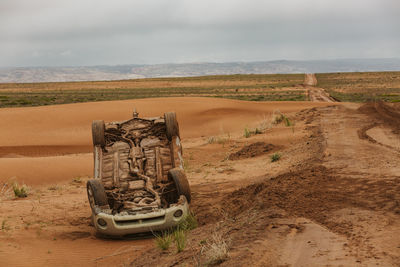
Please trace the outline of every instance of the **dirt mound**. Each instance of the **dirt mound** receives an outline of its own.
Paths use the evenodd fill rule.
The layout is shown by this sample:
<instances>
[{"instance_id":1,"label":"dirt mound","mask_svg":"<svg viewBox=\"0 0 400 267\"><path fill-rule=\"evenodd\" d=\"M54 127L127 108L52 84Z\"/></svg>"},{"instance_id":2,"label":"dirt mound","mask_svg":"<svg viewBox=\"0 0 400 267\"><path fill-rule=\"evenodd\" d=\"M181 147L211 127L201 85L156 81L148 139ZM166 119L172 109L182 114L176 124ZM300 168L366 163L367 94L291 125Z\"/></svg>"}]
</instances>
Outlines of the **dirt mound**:
<instances>
[{"instance_id":1,"label":"dirt mound","mask_svg":"<svg viewBox=\"0 0 400 267\"><path fill-rule=\"evenodd\" d=\"M362 106L358 109L361 113L367 114L372 119L371 123L376 125L381 124L390 127L395 134L400 134L400 103L391 103L391 104L380 101L381 102L375 102L367 103Z\"/></svg>"},{"instance_id":2,"label":"dirt mound","mask_svg":"<svg viewBox=\"0 0 400 267\"><path fill-rule=\"evenodd\" d=\"M261 210L273 207L285 210L288 214L298 217L305 217L324 225L331 230L343 234L349 234L348 229L348 225L342 225L332 220L329 216L332 212L346 208L352 208L361 207L368 210L384 210L396 214L400 214L400 206L394 196L400 189L400 177L373 182L362 179L346 178L340 177L332 171L322 166L317 166L295 172L286 173L257 184L254 184L236 191L230 194L222 200L222 206L226 212L233 216L237 216L242 213L253 209ZM387 194L382 194L383 190Z\"/></svg>"},{"instance_id":3,"label":"dirt mound","mask_svg":"<svg viewBox=\"0 0 400 267\"><path fill-rule=\"evenodd\" d=\"M26 146L0 146L0 158L28 157L45 157L60 156L72 154L90 153L93 151L93 147L90 145L83 146L85 145L68 145L64 146L60 145L51 145L47 146L45 145L41 146L30 145Z\"/></svg>"},{"instance_id":4,"label":"dirt mound","mask_svg":"<svg viewBox=\"0 0 400 267\"><path fill-rule=\"evenodd\" d=\"M236 160L255 157L259 156L277 149L275 148L278 148L272 144L268 144L264 142L258 142L251 144L243 147L243 148L236 152L230 154L228 158L230 160Z\"/></svg>"}]
</instances>

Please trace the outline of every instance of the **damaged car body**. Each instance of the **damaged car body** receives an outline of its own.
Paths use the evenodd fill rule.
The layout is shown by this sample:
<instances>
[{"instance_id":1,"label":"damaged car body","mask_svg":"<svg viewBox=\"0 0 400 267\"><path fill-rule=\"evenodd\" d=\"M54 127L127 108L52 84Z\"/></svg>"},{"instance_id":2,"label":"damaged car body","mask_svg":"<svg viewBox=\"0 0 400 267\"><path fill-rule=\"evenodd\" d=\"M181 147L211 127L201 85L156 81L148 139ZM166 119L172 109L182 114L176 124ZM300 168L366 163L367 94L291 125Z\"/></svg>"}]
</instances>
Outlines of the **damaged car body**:
<instances>
[{"instance_id":1,"label":"damaged car body","mask_svg":"<svg viewBox=\"0 0 400 267\"><path fill-rule=\"evenodd\" d=\"M140 118L135 110L132 119L120 122L105 123L101 120L93 121L92 126L92 133L94 149L94 179L87 181L87 191L89 202L92 212L93 224L99 233L112 236L119 236L167 229L176 226L189 212L189 205L191 198L190 187L183 169L182 147L180 141L179 126L174 112L165 113L163 117L147 118Z\"/></svg>"}]
</instances>

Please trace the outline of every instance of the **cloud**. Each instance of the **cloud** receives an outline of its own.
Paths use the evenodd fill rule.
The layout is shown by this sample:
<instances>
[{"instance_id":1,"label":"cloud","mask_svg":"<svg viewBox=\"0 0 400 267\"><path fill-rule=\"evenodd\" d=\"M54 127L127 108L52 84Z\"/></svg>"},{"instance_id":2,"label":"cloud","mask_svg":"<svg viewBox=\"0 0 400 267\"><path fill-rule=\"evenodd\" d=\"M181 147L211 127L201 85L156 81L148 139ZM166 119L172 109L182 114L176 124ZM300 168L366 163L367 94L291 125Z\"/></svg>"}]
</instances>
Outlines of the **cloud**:
<instances>
[{"instance_id":1,"label":"cloud","mask_svg":"<svg viewBox=\"0 0 400 267\"><path fill-rule=\"evenodd\" d=\"M208 61L266 60L281 59L306 59L356 57L400 57L400 37L397 30L400 26L400 5L398 0L269 0L205 0L201 1L179 0L148 0L144 1L120 0L74 0L64 1L42 0L1 0L0 5L0 50L1 66L58 65L79 65Z\"/></svg>"}]
</instances>

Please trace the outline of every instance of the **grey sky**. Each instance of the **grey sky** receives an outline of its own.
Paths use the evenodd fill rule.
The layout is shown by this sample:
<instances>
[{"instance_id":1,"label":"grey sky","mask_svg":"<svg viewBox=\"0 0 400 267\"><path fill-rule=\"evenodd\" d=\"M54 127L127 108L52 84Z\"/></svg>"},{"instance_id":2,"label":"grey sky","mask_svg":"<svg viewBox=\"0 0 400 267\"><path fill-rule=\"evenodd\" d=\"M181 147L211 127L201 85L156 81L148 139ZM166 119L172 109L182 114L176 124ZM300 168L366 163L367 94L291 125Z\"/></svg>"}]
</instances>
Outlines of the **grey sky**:
<instances>
[{"instance_id":1,"label":"grey sky","mask_svg":"<svg viewBox=\"0 0 400 267\"><path fill-rule=\"evenodd\" d=\"M400 57L400 0L394 0L200 0L65 0L0 0L0 67L11 66L53 66L135 64L198 62L256 61L286 59L316 59Z\"/></svg>"}]
</instances>

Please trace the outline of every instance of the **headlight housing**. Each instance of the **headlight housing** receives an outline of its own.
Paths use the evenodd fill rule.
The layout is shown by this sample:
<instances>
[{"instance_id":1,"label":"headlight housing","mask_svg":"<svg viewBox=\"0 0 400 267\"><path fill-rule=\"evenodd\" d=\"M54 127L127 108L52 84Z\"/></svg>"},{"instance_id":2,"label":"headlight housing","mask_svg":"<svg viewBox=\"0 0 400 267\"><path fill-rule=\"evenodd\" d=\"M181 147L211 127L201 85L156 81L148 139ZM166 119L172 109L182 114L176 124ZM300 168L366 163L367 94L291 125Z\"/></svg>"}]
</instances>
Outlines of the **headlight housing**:
<instances>
[{"instance_id":1,"label":"headlight housing","mask_svg":"<svg viewBox=\"0 0 400 267\"><path fill-rule=\"evenodd\" d=\"M182 216L183 215L183 211L180 209L179 209L175 211L173 215L175 218L178 218Z\"/></svg>"}]
</instances>

